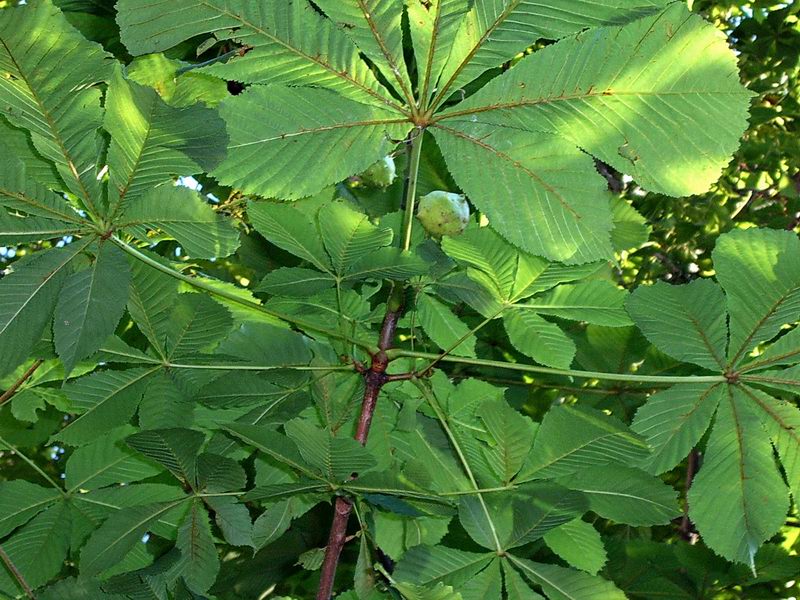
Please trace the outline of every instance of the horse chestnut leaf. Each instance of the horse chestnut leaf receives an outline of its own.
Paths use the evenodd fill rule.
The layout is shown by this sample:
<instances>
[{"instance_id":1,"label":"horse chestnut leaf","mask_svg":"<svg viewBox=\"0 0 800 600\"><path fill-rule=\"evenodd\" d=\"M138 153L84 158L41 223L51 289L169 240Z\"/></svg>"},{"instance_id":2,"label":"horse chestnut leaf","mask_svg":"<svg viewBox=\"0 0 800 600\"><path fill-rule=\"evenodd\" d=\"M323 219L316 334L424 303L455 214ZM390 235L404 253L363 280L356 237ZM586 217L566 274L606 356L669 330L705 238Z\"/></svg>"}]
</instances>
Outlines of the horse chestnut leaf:
<instances>
[{"instance_id":1,"label":"horse chestnut leaf","mask_svg":"<svg viewBox=\"0 0 800 600\"><path fill-rule=\"evenodd\" d=\"M470 215L469 206L464 195L438 190L421 197L419 201L417 217L427 232L433 236L440 237L444 235L453 236L461 234L468 224Z\"/></svg>"},{"instance_id":2,"label":"horse chestnut leaf","mask_svg":"<svg viewBox=\"0 0 800 600\"><path fill-rule=\"evenodd\" d=\"M394 160L391 155L387 155L372 165L360 175L362 181L369 185L379 187L387 187L393 183L396 178L396 169Z\"/></svg>"}]
</instances>

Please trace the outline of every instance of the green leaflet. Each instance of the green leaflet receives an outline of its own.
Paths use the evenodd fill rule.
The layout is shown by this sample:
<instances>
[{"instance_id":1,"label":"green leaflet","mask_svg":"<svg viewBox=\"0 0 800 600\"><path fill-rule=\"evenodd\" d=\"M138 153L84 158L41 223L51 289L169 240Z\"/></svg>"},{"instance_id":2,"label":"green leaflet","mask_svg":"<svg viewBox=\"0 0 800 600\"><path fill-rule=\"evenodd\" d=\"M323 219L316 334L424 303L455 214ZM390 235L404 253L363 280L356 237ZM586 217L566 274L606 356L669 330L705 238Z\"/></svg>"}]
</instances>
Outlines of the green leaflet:
<instances>
[{"instance_id":1,"label":"green leaflet","mask_svg":"<svg viewBox=\"0 0 800 600\"><path fill-rule=\"evenodd\" d=\"M406 99L411 98L411 86L403 55L402 26L403 4L391 0L321 0L319 5L323 10L353 41L360 51L364 53L369 60L375 64Z\"/></svg>"},{"instance_id":2,"label":"green leaflet","mask_svg":"<svg viewBox=\"0 0 800 600\"><path fill-rule=\"evenodd\" d=\"M14 272L0 279L0 374L6 374L27 358L40 338L52 315L62 286L67 277L72 260L86 247L87 243L76 243L61 249L54 249L40 253L16 265Z\"/></svg>"},{"instance_id":3,"label":"green leaflet","mask_svg":"<svg viewBox=\"0 0 800 600\"><path fill-rule=\"evenodd\" d=\"M233 328L233 321L229 310L206 295L197 293L180 294L166 327L165 349L170 360L179 359L210 348L216 345Z\"/></svg>"},{"instance_id":4,"label":"green leaflet","mask_svg":"<svg viewBox=\"0 0 800 600\"><path fill-rule=\"evenodd\" d=\"M38 217L23 217L9 213L4 210L0 209L0 243L7 245L13 245L28 242L32 242L82 233L83 229L81 226L60 221Z\"/></svg>"},{"instance_id":5,"label":"green leaflet","mask_svg":"<svg viewBox=\"0 0 800 600\"><path fill-rule=\"evenodd\" d=\"M0 117L0 149L6 159L6 164L18 161L22 162L27 176L32 180L41 184L46 187L58 189L61 180L53 164L42 158L36 150L27 131L12 126L4 117ZM19 169L15 168L11 172L19 172Z\"/></svg>"},{"instance_id":6,"label":"green leaflet","mask_svg":"<svg viewBox=\"0 0 800 600\"><path fill-rule=\"evenodd\" d=\"M60 196L51 191L34 179L30 168L12 154L5 159L0 171L0 204L15 211L20 211L28 215L63 221L62 227L73 227L84 222L75 210Z\"/></svg>"},{"instance_id":7,"label":"green leaflet","mask_svg":"<svg viewBox=\"0 0 800 600\"><path fill-rule=\"evenodd\" d=\"M484 450L487 461L497 474L499 481L506 485L510 484L523 465L531 450L537 427L532 421L510 407L504 399L492 399L482 402L476 413L492 439ZM463 390L464 396L470 392Z\"/></svg>"},{"instance_id":8,"label":"green leaflet","mask_svg":"<svg viewBox=\"0 0 800 600\"><path fill-rule=\"evenodd\" d=\"M46 508L61 496L57 489L47 488L22 480L0 481L0 535L5 536L19 526L25 523Z\"/></svg>"},{"instance_id":9,"label":"green leaflet","mask_svg":"<svg viewBox=\"0 0 800 600\"><path fill-rule=\"evenodd\" d=\"M409 24L417 65L424 65L420 97L427 98L431 95L454 45L460 41L458 30L470 6L468 0L435 0L429 3L421 0L413 0L406 3L409 19Z\"/></svg>"},{"instance_id":10,"label":"green leaflet","mask_svg":"<svg viewBox=\"0 0 800 600\"><path fill-rule=\"evenodd\" d=\"M206 592L216 580L220 565L210 526L208 515L200 500L194 500L177 535L176 546L181 552L180 569L188 587L194 592L200 594Z\"/></svg>"},{"instance_id":11,"label":"green leaflet","mask_svg":"<svg viewBox=\"0 0 800 600\"><path fill-rule=\"evenodd\" d=\"M424 585L432 585L442 582L446 582L452 585L458 585L463 583L487 566L493 558L492 554L468 552L441 546L417 546L406 553L394 572L393 577L400 581L412 581Z\"/></svg>"},{"instance_id":12,"label":"green leaflet","mask_svg":"<svg viewBox=\"0 0 800 600\"><path fill-rule=\"evenodd\" d=\"M120 217L119 227L130 227L141 239L147 239L144 229L160 229L167 236L178 241L188 256L199 258L225 257L235 252L239 245L239 234L229 221L216 213L208 203L198 193L187 188L167 184L142 193L140 198L132 198L128 195L128 200ZM158 166L162 166L164 152L157 152ZM163 179L165 175L164 171L158 171L157 176Z\"/></svg>"},{"instance_id":13,"label":"green leaflet","mask_svg":"<svg viewBox=\"0 0 800 600\"><path fill-rule=\"evenodd\" d=\"M288 422L284 426L287 436L296 443L300 453L307 464L319 471L326 480L332 482L345 480L354 474L358 475L366 473L375 466L375 459L356 441L351 437L340 436L334 437L331 432L317 428L309 422L297 419Z\"/></svg>"},{"instance_id":14,"label":"green leaflet","mask_svg":"<svg viewBox=\"0 0 800 600\"><path fill-rule=\"evenodd\" d=\"M774 398L758 390L744 387L743 391L756 406L756 410L774 446L777 451L794 499L796 504L800 496L800 432L800 410L794 405L788 402Z\"/></svg>"},{"instance_id":15,"label":"green leaflet","mask_svg":"<svg viewBox=\"0 0 800 600\"><path fill-rule=\"evenodd\" d=\"M502 565L504 585L504 589L509 600L543 600L543 597L535 592L533 590L518 572L510 565L509 561L503 561Z\"/></svg>"},{"instance_id":16,"label":"green leaflet","mask_svg":"<svg viewBox=\"0 0 800 600\"><path fill-rule=\"evenodd\" d=\"M791 231L759 230L735 231L720 237L713 254L718 279L726 293L728 311L730 315L730 340L728 352L728 366L735 367L755 345L773 337L784 323L795 321L800 310L800 265L796 259L800 248L800 241Z\"/></svg>"},{"instance_id":17,"label":"green leaflet","mask_svg":"<svg viewBox=\"0 0 800 600\"><path fill-rule=\"evenodd\" d=\"M134 0L122 0L118 7L118 18L123 40L129 50L136 55L168 49L182 41L203 33L215 33L221 37L231 36L225 30L237 29L232 37L241 43L253 47L251 51L224 64L207 67L205 71L227 79L263 84L272 83L290 86L301 85L319 85L356 101L384 105L392 103L389 95L358 55L358 48L329 21L320 17L306 2L272 3L256 6L240 0L197 0L159 1L143 7ZM173 23L189 12L195 16L177 29Z\"/></svg>"},{"instance_id":18,"label":"green leaflet","mask_svg":"<svg viewBox=\"0 0 800 600\"><path fill-rule=\"evenodd\" d=\"M476 339L466 324L453 314L449 307L432 296L424 293L418 296L416 300L416 310L420 326L436 345L443 350L450 350L451 354L458 356L476 357L475 350Z\"/></svg>"},{"instance_id":19,"label":"green leaflet","mask_svg":"<svg viewBox=\"0 0 800 600\"><path fill-rule=\"evenodd\" d=\"M351 285L361 280L388 279L402 280L426 272L429 266L415 255L390 246L393 235L392 229L377 227L369 222L367 215L356 211L342 202L326 203L312 219L304 211L286 204L255 202L249 205L248 212L257 230L270 242L308 262L322 273L300 268L285 268L269 273L258 288L292 296L308 296L309 292L326 290L336 283Z\"/></svg>"},{"instance_id":20,"label":"green leaflet","mask_svg":"<svg viewBox=\"0 0 800 600\"><path fill-rule=\"evenodd\" d=\"M227 158L212 172L221 182L261 196L297 199L314 194L327 186L364 170L390 151L394 140L402 139L412 127L401 115L351 100L326 89L305 89L300 92L287 87L271 85L253 87L244 93L226 100L220 105L220 114L225 121L230 139ZM323 149L337 149L337 160L320 162L311 172L299 157L313 155Z\"/></svg>"},{"instance_id":21,"label":"green leaflet","mask_svg":"<svg viewBox=\"0 0 800 600\"><path fill-rule=\"evenodd\" d=\"M610 257L612 252L610 243L611 215L605 196L605 181L593 171L592 160L573 143L553 135L473 122L468 118L463 121L447 120L437 124L433 132L454 178L475 205L489 216L491 225L512 243L530 253L563 262L587 262L578 253L588 253L593 259ZM473 167L479 163L494 174L489 179Z\"/></svg>"},{"instance_id":22,"label":"green leaflet","mask_svg":"<svg viewBox=\"0 0 800 600\"><path fill-rule=\"evenodd\" d=\"M517 494L497 493L463 497L459 503L459 519L464 528L476 542L488 549L496 549L495 535L503 550L518 547L541 538L549 531L580 516L586 509L585 499L581 494L550 484L537 484L526 486ZM487 507L491 520L486 517L483 506Z\"/></svg>"},{"instance_id":23,"label":"green leaflet","mask_svg":"<svg viewBox=\"0 0 800 600\"><path fill-rule=\"evenodd\" d=\"M581 493L587 498L589 507L595 513L607 519L636 526L666 524L680 514L677 503L675 490L658 479L637 469L617 464L595 467L559 480L558 483Z\"/></svg>"},{"instance_id":24,"label":"green leaflet","mask_svg":"<svg viewBox=\"0 0 800 600\"><path fill-rule=\"evenodd\" d=\"M153 269L139 261L131 261L131 268L132 276L127 305L127 309L136 325L148 339L153 347L163 358L166 354L165 346L169 320L177 299L178 281Z\"/></svg>"},{"instance_id":25,"label":"green leaflet","mask_svg":"<svg viewBox=\"0 0 800 600\"><path fill-rule=\"evenodd\" d=\"M622 327L632 324L623 307L623 302L627 295L624 291L608 281L591 280L575 284L561 285L525 303L517 305L519 309L532 311L540 314L556 316L565 319L573 320L612 327Z\"/></svg>"},{"instance_id":26,"label":"green leaflet","mask_svg":"<svg viewBox=\"0 0 800 600\"><path fill-rule=\"evenodd\" d=\"M319 211L317 215L320 233L332 266L335 273L343 275L362 259L376 249L391 244L394 235L390 228L382 228L376 227L370 223L367 215L358 212L341 203L331 203L323 206Z\"/></svg>"},{"instance_id":27,"label":"green leaflet","mask_svg":"<svg viewBox=\"0 0 800 600\"><path fill-rule=\"evenodd\" d=\"M176 429L149 430L138 432L127 438L127 444L144 455L156 461L165 467L176 477L188 485L193 487L197 485L197 455L204 441L204 435L197 431L174 428Z\"/></svg>"},{"instance_id":28,"label":"green leaflet","mask_svg":"<svg viewBox=\"0 0 800 600\"><path fill-rule=\"evenodd\" d=\"M510 561L521 573L527 579L541 587L550 600L625 600L626 595L612 583L601 578L581 572L554 565L538 563L522 559L512 555Z\"/></svg>"},{"instance_id":29,"label":"green leaflet","mask_svg":"<svg viewBox=\"0 0 800 600\"><path fill-rule=\"evenodd\" d=\"M656 474L664 472L679 463L700 440L710 424L718 405L726 390L726 386L721 384L680 384L653 395L637 412L631 426L633 430L646 438L652 452L642 463L642 467L649 472Z\"/></svg>"},{"instance_id":30,"label":"green leaflet","mask_svg":"<svg viewBox=\"0 0 800 600\"><path fill-rule=\"evenodd\" d=\"M253 546L253 526L249 512L246 506L235 499L228 497L209 497L204 500L214 512L216 522L221 530L226 541L232 545L239 546Z\"/></svg>"},{"instance_id":31,"label":"green leaflet","mask_svg":"<svg viewBox=\"0 0 800 600\"><path fill-rule=\"evenodd\" d=\"M112 370L98 371L69 382L63 387L75 412L79 414L63 428L54 434L54 438L66 444L79 446L97 439L116 427L127 424L137 409L148 379L158 371L158 367L148 369L140 368L118 371Z\"/></svg>"},{"instance_id":32,"label":"green leaflet","mask_svg":"<svg viewBox=\"0 0 800 600\"><path fill-rule=\"evenodd\" d=\"M65 189L73 193L90 209L96 209L99 185L96 175L101 166L97 162L102 143L99 130L102 120L99 91L93 84L107 80L111 73L111 57L98 45L87 41L69 24L58 9L48 0L43 0L30 6L4 12L0 25L0 70L11 75L0 77L0 110L13 125L26 128L31 132L34 145L41 155L53 162L66 185ZM77 68L62 68L65 63L74 64Z\"/></svg>"},{"instance_id":33,"label":"green leaflet","mask_svg":"<svg viewBox=\"0 0 800 600\"><path fill-rule=\"evenodd\" d=\"M138 456L121 442L121 438L132 433L135 430L131 427L123 427L92 443L75 450L67 462L65 473L65 484L68 489L90 490L118 483L129 483L156 475L162 471L151 462Z\"/></svg>"},{"instance_id":34,"label":"green leaflet","mask_svg":"<svg viewBox=\"0 0 800 600\"><path fill-rule=\"evenodd\" d=\"M567 562L570 566L587 572L595 576L607 561L607 555L600 534L589 524L579 519L568 522L545 534L544 541L551 550Z\"/></svg>"},{"instance_id":35,"label":"green leaflet","mask_svg":"<svg viewBox=\"0 0 800 600\"><path fill-rule=\"evenodd\" d=\"M721 288L709 280L695 280L689 284L675 287L660 281L652 287L640 287L631 295L626 304L629 312L648 339L669 355L681 361L690 362L714 371L724 370L727 339L727 324L724 304L726 300Z\"/></svg>"},{"instance_id":36,"label":"green leaflet","mask_svg":"<svg viewBox=\"0 0 800 600\"><path fill-rule=\"evenodd\" d=\"M534 313L522 310L515 310L504 315L503 321L510 340L516 349L540 363L549 366L567 368L571 363L575 353L575 345L559 327Z\"/></svg>"},{"instance_id":37,"label":"green leaflet","mask_svg":"<svg viewBox=\"0 0 800 600\"><path fill-rule=\"evenodd\" d=\"M676 2L660 13L623 26L597 29L593 36L566 39L528 57L460 105L445 112L444 124L462 120L508 125L532 131L555 131L622 172L629 173L645 187L673 195L702 192L716 179L734 149L743 130L750 93L737 82L735 58L715 30ZM717 135L709 135L703 122L721 124ZM581 64L580 69L563 70L564 64ZM665 127L641 126L654 119ZM664 161L665 149L671 160Z\"/></svg>"},{"instance_id":38,"label":"green leaflet","mask_svg":"<svg viewBox=\"0 0 800 600\"><path fill-rule=\"evenodd\" d=\"M110 516L91 536L82 550L80 558L80 567L82 572L88 576L96 576L107 569L117 564L136 544L141 542L143 536L159 518L183 501L179 500L172 502L162 502L129 507Z\"/></svg>"},{"instance_id":39,"label":"green leaflet","mask_svg":"<svg viewBox=\"0 0 800 600\"><path fill-rule=\"evenodd\" d=\"M105 105L104 127L112 136L108 154L109 190L112 195L112 210L118 209L120 204L134 202L150 189L178 175L186 176L209 170L218 164L224 156L223 150L226 140L224 125L214 111L199 105L176 108L171 107L161 100L155 90L143 87L124 78L120 68L116 68L110 83ZM204 123L202 127L196 126L200 122Z\"/></svg>"},{"instance_id":40,"label":"green leaflet","mask_svg":"<svg viewBox=\"0 0 800 600\"><path fill-rule=\"evenodd\" d=\"M127 259L124 253L113 244L106 242L101 244L91 265L67 278L60 293L55 310L53 330L56 350L64 365L67 374L73 369L77 362L98 350L102 344L114 331L123 313L128 296L128 287L131 275Z\"/></svg>"},{"instance_id":41,"label":"green leaflet","mask_svg":"<svg viewBox=\"0 0 800 600\"><path fill-rule=\"evenodd\" d=\"M225 80L194 70L187 70L191 63L169 59L163 54L150 54L135 58L126 70L128 76L132 81L154 88L166 103L177 108L187 107L200 103L213 107L217 105L229 95Z\"/></svg>"},{"instance_id":42,"label":"green leaflet","mask_svg":"<svg viewBox=\"0 0 800 600\"><path fill-rule=\"evenodd\" d=\"M294 516L293 511L294 499L289 499L280 501L267 508L267 510L259 516L253 524L252 539L254 548L259 549L277 540L289 527Z\"/></svg>"},{"instance_id":43,"label":"green leaflet","mask_svg":"<svg viewBox=\"0 0 800 600\"><path fill-rule=\"evenodd\" d=\"M535 439L529 463L523 469L519 476L520 480L560 477L599 465L614 463L628 463L643 459L649 452L646 442L616 419L586 408L564 406L551 409L544 418Z\"/></svg>"},{"instance_id":44,"label":"green leaflet","mask_svg":"<svg viewBox=\"0 0 800 600\"><path fill-rule=\"evenodd\" d=\"M40 513L3 543L3 549L13 563L23 575L27 583L34 588L42 585L57 575L61 571L66 558L70 540L70 522L67 503L61 502ZM19 593L15 585L14 594Z\"/></svg>"},{"instance_id":45,"label":"green leaflet","mask_svg":"<svg viewBox=\"0 0 800 600\"><path fill-rule=\"evenodd\" d=\"M606 0L592 4L591 9L583 3L567 0L544 4L529 0L478 0L471 4L469 13L462 20L452 42L453 46L442 76L438 98L444 99L488 69L499 66L527 48L533 42L540 38L557 39L589 27L626 22L656 11L666 3L660 0L642 0L621 5L617 2Z\"/></svg>"},{"instance_id":46,"label":"green leaflet","mask_svg":"<svg viewBox=\"0 0 800 600\"><path fill-rule=\"evenodd\" d=\"M754 569L754 556L760 545L777 532L783 523L789 506L788 490L774 464L772 447L746 394L731 385L721 402L709 441L703 467L695 479L688 496L691 517L708 545L727 559L748 564ZM719 519L720 514L731 515L737 526L731 527L728 521Z\"/></svg>"}]
</instances>

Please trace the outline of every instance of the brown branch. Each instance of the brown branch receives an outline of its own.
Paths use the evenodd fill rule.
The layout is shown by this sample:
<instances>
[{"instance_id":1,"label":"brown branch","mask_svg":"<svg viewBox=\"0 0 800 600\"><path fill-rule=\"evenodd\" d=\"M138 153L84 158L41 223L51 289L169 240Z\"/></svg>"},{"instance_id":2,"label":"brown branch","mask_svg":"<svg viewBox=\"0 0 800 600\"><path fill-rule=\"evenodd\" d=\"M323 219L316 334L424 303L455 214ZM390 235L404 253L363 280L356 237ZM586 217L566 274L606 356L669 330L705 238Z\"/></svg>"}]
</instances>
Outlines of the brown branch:
<instances>
[{"instance_id":1,"label":"brown branch","mask_svg":"<svg viewBox=\"0 0 800 600\"><path fill-rule=\"evenodd\" d=\"M36 598L31 587L27 582L22 574L2 547L0 545L0 558L17 581L28 597L32 600L36 600Z\"/></svg>"},{"instance_id":2,"label":"brown branch","mask_svg":"<svg viewBox=\"0 0 800 600\"><path fill-rule=\"evenodd\" d=\"M31 377L43 362L41 359L37 359L21 377L9 388L0 396L0 406L12 398L21 385Z\"/></svg>"},{"instance_id":3,"label":"brown branch","mask_svg":"<svg viewBox=\"0 0 800 600\"><path fill-rule=\"evenodd\" d=\"M378 351L372 358L370 368L364 372L365 386L360 414L355 438L361 445L365 445L381 388L387 381L396 380L398 376L389 376L385 372L389 362L386 352L392 346L398 321L403 307L392 310L392 306L399 306L396 300L401 297L403 287L397 287L393 291L380 333ZM321 568L320 582L316 598L318 600L329 600L332 594L336 571L341 553L347 538L346 534L349 517L354 507L350 499L338 496L334 504L334 514Z\"/></svg>"},{"instance_id":4,"label":"brown branch","mask_svg":"<svg viewBox=\"0 0 800 600\"><path fill-rule=\"evenodd\" d=\"M679 528L679 532L682 539L692 544L695 539L694 527L689 518L688 513L689 509L688 504L688 493L699 466L699 454L697 450L693 449L688 456L687 463L687 467L685 485L685 500L684 513Z\"/></svg>"}]
</instances>

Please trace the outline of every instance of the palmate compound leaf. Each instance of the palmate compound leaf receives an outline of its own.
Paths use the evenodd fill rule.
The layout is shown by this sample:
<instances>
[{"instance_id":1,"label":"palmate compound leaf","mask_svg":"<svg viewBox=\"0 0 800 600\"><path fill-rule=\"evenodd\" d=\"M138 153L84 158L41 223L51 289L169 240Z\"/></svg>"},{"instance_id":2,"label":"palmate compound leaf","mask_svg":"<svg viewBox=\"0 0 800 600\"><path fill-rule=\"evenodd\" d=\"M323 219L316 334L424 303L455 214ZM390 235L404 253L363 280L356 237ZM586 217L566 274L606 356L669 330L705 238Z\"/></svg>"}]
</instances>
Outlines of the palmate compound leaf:
<instances>
[{"instance_id":1,"label":"palmate compound leaf","mask_svg":"<svg viewBox=\"0 0 800 600\"><path fill-rule=\"evenodd\" d=\"M601 187L588 185L593 170L585 170L580 193L560 190L577 176L564 177L559 170L551 174L548 160L537 161L536 148L526 150L504 141L519 136L518 130L552 134L564 149L571 143L630 175L646 188L677 196L705 191L728 161L745 126L749 94L739 83L734 56L727 47L723 36L677 2L660 13L620 27L599 28L584 35L566 39L532 54L463 102L445 111L432 127L457 182L479 207L485 208L491 223L506 237L523 248L559 260L579 259L584 254L600 256L597 241L586 236L610 226L610 213L600 214L608 206L585 202L586 193ZM459 154L466 146L482 162L493 161L495 177L479 180L459 163ZM575 149L573 160L561 161L556 169L565 170L581 161ZM539 215L541 225L519 218L520 210ZM507 128L507 135L495 133ZM547 182L554 177L557 185Z\"/></svg>"},{"instance_id":2,"label":"palmate compound leaf","mask_svg":"<svg viewBox=\"0 0 800 600\"><path fill-rule=\"evenodd\" d=\"M66 185L64 189L75 194L87 208L95 208L100 186L97 176L102 164L98 163L103 143L99 130L102 122L101 93L94 85L109 78L113 64L110 56L97 44L88 41L75 30L49 0L42 0L29 5L3 11L0 27L0 111L12 124L30 130L34 144L41 155L53 162Z\"/></svg>"},{"instance_id":3,"label":"palmate compound leaf","mask_svg":"<svg viewBox=\"0 0 800 600\"><path fill-rule=\"evenodd\" d=\"M792 372L798 367L779 370L759 371L769 366L792 365L800 354L795 335L787 334L761 356L746 357L755 346L774 337L786 323L795 322L800 314L800 275L795 260L800 243L792 232L750 229L721 235L713 255L720 286L707 280L680 286L658 285L637 290L629 300L628 309L645 334L662 352L733 378L730 383L680 384L652 396L638 411L631 428L645 436L654 451L641 465L653 474L663 472L675 466L701 438L716 413L701 472L693 485L689 497L690 515L708 546L725 558L753 565L755 551L780 527L788 507L787 490L774 461L771 439L793 491L798 490L798 461L800 441L793 431L798 421L795 406L775 399L750 385L767 386L796 395L800 387ZM673 334L680 329L685 336Z\"/></svg>"}]
</instances>

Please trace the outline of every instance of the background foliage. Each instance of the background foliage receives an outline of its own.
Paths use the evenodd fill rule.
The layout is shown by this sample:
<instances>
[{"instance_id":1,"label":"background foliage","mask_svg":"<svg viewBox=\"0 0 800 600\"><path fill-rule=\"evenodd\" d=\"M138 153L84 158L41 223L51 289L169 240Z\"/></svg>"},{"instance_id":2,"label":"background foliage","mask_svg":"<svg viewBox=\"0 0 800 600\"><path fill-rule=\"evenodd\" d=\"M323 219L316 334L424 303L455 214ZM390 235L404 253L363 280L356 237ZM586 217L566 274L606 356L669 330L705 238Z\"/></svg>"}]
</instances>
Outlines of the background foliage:
<instances>
[{"instance_id":1,"label":"background foliage","mask_svg":"<svg viewBox=\"0 0 800 600\"><path fill-rule=\"evenodd\" d=\"M796 4L699 2L690 7L722 31L738 57L741 80L753 94L748 129L731 162L706 194L710 179L693 148L672 143L697 129L698 107L676 119L661 106L641 105L636 115L673 119L673 129L638 132L679 169L673 174L610 132L584 144L607 183L586 174L592 159L532 121L542 119L572 140L587 133L556 112L459 119L425 134L420 157L398 145L412 127L396 113L427 42L389 11L373 10L399 68L357 28L351 33L367 61L347 55L347 38L319 15L347 22L349 3L317 2L319 26L299 43L338 42L334 55L358 86L289 59L254 28L229 35L233 22L211 19L193 2L152 3L60 0L0 3L0 72L0 142L5 160L0 169L0 259L8 268L0 285L0 465L0 596L11 598L309 598L316 594L334 497L353 498L354 512L336 580L340 598L368 598L791 598L800 570L796 499L800 489L800 414L796 407L800 270L800 183L797 126L800 31ZM418 193L462 190L497 230L482 227L479 213L462 236L431 239L417 224L403 253L403 176L384 189L357 175L386 153L394 154L399 175L419 159ZM540 33L499 62L480 52L458 84L466 98L442 98L451 114L523 90L529 64L538 77L564 77L543 59L517 56L552 44ZM352 439L366 382L355 369L375 351L382 320L399 302L405 306L390 375L416 370L425 376L385 384L365 449ZM346 116L367 126L321 133L328 139L261 147L255 141L281 137L281 127L333 122ZM729 121L708 120L707 155L732 153L744 114L720 111ZM588 194L577 206L592 226L578 226L549 202L548 191L579 186ZM518 169L544 160L569 165L567 180L556 172L539 188L519 181ZM515 154L513 170L463 143L468 136ZM430 68L447 74L446 54L471 40L442 25L453 48L431 52ZM628 15L610 13L607 23L644 22L665 3L642 2ZM544 220L564 228L533 241L523 225ZM498 187L540 202L496 205ZM568 41L548 50L577 60L580 44ZM299 100L293 86L304 77L322 82ZM515 119L538 133L495 129L505 119ZM587 25L576 21L551 30L564 37ZM426 3L409 2L411 18L425 18Z\"/></svg>"}]
</instances>

